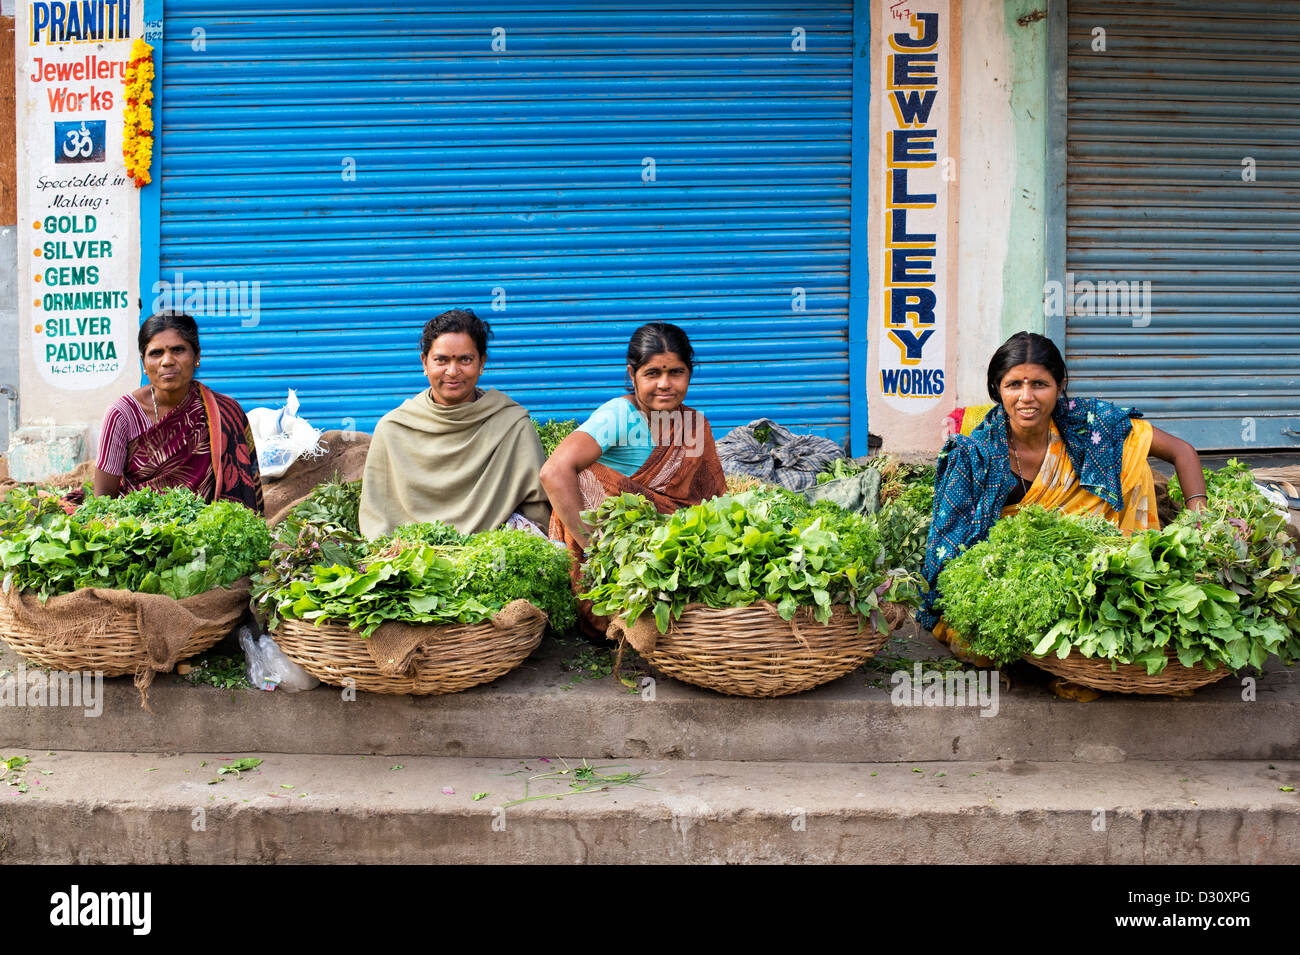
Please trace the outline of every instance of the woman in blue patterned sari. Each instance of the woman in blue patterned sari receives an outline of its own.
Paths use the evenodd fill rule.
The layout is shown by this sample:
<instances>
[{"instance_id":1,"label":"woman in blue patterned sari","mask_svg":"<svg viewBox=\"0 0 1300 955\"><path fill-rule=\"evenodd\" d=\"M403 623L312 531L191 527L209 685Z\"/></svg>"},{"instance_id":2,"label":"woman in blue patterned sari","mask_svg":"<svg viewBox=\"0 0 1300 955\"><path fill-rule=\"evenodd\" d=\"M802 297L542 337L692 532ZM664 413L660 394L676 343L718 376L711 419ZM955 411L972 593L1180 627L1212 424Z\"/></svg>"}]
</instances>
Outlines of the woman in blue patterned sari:
<instances>
[{"instance_id":1,"label":"woman in blue patterned sari","mask_svg":"<svg viewBox=\"0 0 1300 955\"><path fill-rule=\"evenodd\" d=\"M964 641L941 620L936 609L938 575L948 560L987 537L994 522L1030 505L1105 517L1126 533L1158 526L1153 478L1147 459L1150 454L1174 465L1190 508L1199 509L1205 502L1205 485L1198 455L1190 444L1148 424L1136 409L1122 408L1098 399L1067 397L1065 364L1056 346L1044 336L1021 331L1003 344L991 358L987 378L988 391L995 404L972 434L951 436L938 459L935 501L923 573L930 588L918 613L918 621L951 646L957 655L985 665L987 661L963 654Z\"/></svg>"}]
</instances>

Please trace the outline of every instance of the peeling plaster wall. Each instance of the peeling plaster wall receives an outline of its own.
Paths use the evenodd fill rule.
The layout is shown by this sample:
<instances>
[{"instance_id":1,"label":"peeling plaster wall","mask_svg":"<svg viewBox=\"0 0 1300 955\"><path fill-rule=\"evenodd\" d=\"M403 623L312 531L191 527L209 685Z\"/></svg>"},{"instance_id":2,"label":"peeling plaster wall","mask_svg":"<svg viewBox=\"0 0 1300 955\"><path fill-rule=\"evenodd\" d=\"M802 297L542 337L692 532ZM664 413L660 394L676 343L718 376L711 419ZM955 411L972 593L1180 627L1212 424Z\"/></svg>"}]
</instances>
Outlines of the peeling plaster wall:
<instances>
[{"instance_id":1,"label":"peeling plaster wall","mask_svg":"<svg viewBox=\"0 0 1300 955\"><path fill-rule=\"evenodd\" d=\"M1046 181L1046 31L1046 0L965 0L963 10L960 214L957 334L959 342L955 406L988 402L985 380L988 357L1005 338L1019 330L1043 332L1042 288L1046 272L1044 253Z\"/></svg>"}]
</instances>

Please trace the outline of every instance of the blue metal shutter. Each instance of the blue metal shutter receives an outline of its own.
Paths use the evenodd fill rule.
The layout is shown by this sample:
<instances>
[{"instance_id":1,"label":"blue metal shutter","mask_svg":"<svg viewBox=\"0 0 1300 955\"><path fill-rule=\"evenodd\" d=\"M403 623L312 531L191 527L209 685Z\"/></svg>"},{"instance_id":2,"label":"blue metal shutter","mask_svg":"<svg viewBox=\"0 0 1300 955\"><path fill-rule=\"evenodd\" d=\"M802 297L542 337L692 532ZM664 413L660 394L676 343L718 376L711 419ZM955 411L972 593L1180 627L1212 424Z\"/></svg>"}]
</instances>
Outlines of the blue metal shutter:
<instances>
[{"instance_id":1,"label":"blue metal shutter","mask_svg":"<svg viewBox=\"0 0 1300 955\"><path fill-rule=\"evenodd\" d=\"M161 215L158 271L165 282L259 282L259 316L202 314L204 381L250 406L282 404L287 388L297 388L304 414L317 426L371 429L381 415L424 387L417 344L424 321L448 307L471 306L495 328L483 385L500 388L540 418L581 418L623 389L627 337L643 321L668 320L687 328L701 361L688 398L721 432L761 414L844 442L848 429L848 293L853 2L567 2L551 10L520 3L386 3L368 13L332 0L293 3L166 0L161 63Z\"/></svg>"},{"instance_id":2,"label":"blue metal shutter","mask_svg":"<svg viewBox=\"0 0 1300 955\"><path fill-rule=\"evenodd\" d=\"M1073 390L1136 406L1162 427L1202 448L1285 447L1300 444L1300 6L1293 2L1128 2L1124 0L1072 0L1068 6L1067 269L1077 281L1151 281L1150 324L1114 316L1066 316L1066 343ZM1093 49L1095 28L1104 29L1105 51Z\"/></svg>"}]
</instances>

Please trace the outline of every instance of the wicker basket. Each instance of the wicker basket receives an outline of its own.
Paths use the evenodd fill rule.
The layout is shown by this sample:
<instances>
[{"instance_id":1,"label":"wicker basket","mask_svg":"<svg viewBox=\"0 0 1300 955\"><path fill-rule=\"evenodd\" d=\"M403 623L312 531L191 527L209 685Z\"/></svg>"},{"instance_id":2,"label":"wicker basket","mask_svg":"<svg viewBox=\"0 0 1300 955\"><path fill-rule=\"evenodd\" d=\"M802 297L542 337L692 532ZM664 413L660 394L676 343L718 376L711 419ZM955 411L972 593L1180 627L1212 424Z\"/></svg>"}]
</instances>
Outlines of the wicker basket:
<instances>
[{"instance_id":1,"label":"wicker basket","mask_svg":"<svg viewBox=\"0 0 1300 955\"><path fill-rule=\"evenodd\" d=\"M350 627L326 621L318 625L296 620L283 620L272 635L275 641L287 656L326 684L353 686L357 689L382 694L434 695L452 693L493 681L519 666L540 643L546 623L545 615L539 615L516 626L500 627L490 622L421 627L430 637L419 646L405 675L388 675L379 669L367 647L367 640Z\"/></svg>"},{"instance_id":2,"label":"wicker basket","mask_svg":"<svg viewBox=\"0 0 1300 955\"><path fill-rule=\"evenodd\" d=\"M107 677L134 675L149 667L150 659L145 639L140 632L136 614L125 611L115 611L93 637L75 642L52 645L49 633L35 629L21 622L5 601L0 600L0 635L13 651L29 662L45 667L72 672L100 672ZM178 660L188 659L214 646L238 624L247 610L247 589L240 598L231 599L230 611L196 628L184 645Z\"/></svg>"},{"instance_id":3,"label":"wicker basket","mask_svg":"<svg viewBox=\"0 0 1300 955\"><path fill-rule=\"evenodd\" d=\"M649 664L668 676L725 694L749 697L775 697L809 690L851 672L876 653L888 637L842 605L835 605L830 621L824 625L814 620L808 608L801 608L792 621L782 620L771 603L761 602L746 607L715 609L698 604L688 605L666 634L654 634L651 647L639 639L620 617L610 625L608 636L615 640L627 638ZM892 622L905 614L903 608L888 604L885 609Z\"/></svg>"},{"instance_id":4,"label":"wicker basket","mask_svg":"<svg viewBox=\"0 0 1300 955\"><path fill-rule=\"evenodd\" d=\"M1074 651L1062 660L1053 652L1044 657L1024 656L1026 661L1037 667L1074 683L1109 692L1163 695L1181 694L1216 682L1231 674L1223 665L1212 671L1200 664L1193 667L1184 666L1173 651L1166 650L1167 666L1158 674L1148 675L1146 665L1130 664L1117 664L1112 671L1112 661L1101 658L1087 658Z\"/></svg>"}]
</instances>

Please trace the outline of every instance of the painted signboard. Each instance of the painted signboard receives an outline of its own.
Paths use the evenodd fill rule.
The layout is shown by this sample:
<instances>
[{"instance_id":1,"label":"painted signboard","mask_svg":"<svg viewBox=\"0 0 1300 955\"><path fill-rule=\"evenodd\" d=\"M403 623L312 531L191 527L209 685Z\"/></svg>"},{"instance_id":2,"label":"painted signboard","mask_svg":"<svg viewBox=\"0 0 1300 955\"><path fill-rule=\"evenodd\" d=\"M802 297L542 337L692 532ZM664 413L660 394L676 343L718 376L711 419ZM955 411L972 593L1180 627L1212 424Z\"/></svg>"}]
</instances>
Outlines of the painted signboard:
<instances>
[{"instance_id":1,"label":"painted signboard","mask_svg":"<svg viewBox=\"0 0 1300 955\"><path fill-rule=\"evenodd\" d=\"M138 219L138 196L122 160L123 86L132 40L132 0L20 0L16 13L17 94L20 127L18 167L19 275L19 323L37 373L50 387L80 392L110 385L136 363L133 339L138 325L138 254L134 246L133 225Z\"/></svg>"},{"instance_id":2,"label":"painted signboard","mask_svg":"<svg viewBox=\"0 0 1300 955\"><path fill-rule=\"evenodd\" d=\"M908 414L932 410L945 397L948 311L946 280L948 269L949 184L955 180L955 161L948 152L949 88L949 0L884 0L881 9L884 39L880 148L883 152L883 259L877 272L882 291L879 317L877 395L886 405Z\"/></svg>"}]
</instances>

